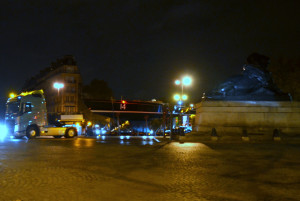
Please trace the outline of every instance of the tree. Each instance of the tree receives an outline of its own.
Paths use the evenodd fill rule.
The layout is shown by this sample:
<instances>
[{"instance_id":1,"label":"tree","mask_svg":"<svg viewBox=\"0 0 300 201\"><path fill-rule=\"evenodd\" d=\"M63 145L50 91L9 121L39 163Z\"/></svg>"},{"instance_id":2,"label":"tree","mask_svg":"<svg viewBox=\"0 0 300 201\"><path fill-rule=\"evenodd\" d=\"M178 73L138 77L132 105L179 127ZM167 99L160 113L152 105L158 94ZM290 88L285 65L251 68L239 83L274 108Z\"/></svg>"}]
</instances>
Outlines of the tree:
<instances>
[{"instance_id":1,"label":"tree","mask_svg":"<svg viewBox=\"0 0 300 201\"><path fill-rule=\"evenodd\" d=\"M84 99L95 99L110 100L113 95L113 94L112 90L104 80L94 79L93 79L89 85L87 85L83 86L82 93Z\"/></svg>"},{"instance_id":2,"label":"tree","mask_svg":"<svg viewBox=\"0 0 300 201\"><path fill-rule=\"evenodd\" d=\"M273 75L274 81L279 88L284 92L286 93L290 93L292 96L293 100L299 101L300 99L300 83L299 79L300 75L300 58L289 59L285 58L281 58L276 61L270 66L270 71L271 71Z\"/></svg>"},{"instance_id":3,"label":"tree","mask_svg":"<svg viewBox=\"0 0 300 201\"><path fill-rule=\"evenodd\" d=\"M113 95L112 90L107 84L104 80L93 79L90 84L83 86L82 91L82 99L79 100L79 107L83 114L86 121L90 121L99 123L104 125L109 123L110 122L110 118L106 117L105 116L92 113L88 107L84 104L84 99L98 99L107 100L111 99L112 95Z\"/></svg>"}]
</instances>

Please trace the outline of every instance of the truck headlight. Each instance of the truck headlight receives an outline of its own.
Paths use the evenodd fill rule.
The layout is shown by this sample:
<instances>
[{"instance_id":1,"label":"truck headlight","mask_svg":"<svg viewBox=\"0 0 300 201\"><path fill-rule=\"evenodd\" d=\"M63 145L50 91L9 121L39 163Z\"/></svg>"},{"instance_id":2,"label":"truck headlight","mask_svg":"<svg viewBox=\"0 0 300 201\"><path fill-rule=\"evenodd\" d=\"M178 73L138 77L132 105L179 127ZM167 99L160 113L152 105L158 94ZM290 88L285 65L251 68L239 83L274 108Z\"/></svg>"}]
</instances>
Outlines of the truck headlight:
<instances>
[{"instance_id":1,"label":"truck headlight","mask_svg":"<svg viewBox=\"0 0 300 201\"><path fill-rule=\"evenodd\" d=\"M14 132L20 131L19 130L19 124L16 124L14 127Z\"/></svg>"}]
</instances>

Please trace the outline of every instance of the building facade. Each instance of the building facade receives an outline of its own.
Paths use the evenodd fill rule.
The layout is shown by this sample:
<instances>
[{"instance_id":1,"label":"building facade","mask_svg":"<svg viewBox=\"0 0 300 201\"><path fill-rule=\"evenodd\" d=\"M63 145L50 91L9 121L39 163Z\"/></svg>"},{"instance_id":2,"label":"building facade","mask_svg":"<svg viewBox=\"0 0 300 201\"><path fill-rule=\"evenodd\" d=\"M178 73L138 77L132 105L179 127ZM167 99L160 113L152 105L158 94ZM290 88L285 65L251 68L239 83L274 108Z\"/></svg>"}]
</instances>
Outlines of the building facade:
<instances>
[{"instance_id":1,"label":"building facade","mask_svg":"<svg viewBox=\"0 0 300 201\"><path fill-rule=\"evenodd\" d=\"M79 69L75 60L73 56L67 55L51 63L50 67L46 68L39 73L35 76L26 81L23 87L22 91L28 91L38 89L43 89L45 96L47 104L47 108L49 116L49 120L60 119L60 115L75 115L80 114L80 110L79 105L81 93L82 85L82 80ZM61 83L60 88L54 87L54 83Z\"/></svg>"}]
</instances>

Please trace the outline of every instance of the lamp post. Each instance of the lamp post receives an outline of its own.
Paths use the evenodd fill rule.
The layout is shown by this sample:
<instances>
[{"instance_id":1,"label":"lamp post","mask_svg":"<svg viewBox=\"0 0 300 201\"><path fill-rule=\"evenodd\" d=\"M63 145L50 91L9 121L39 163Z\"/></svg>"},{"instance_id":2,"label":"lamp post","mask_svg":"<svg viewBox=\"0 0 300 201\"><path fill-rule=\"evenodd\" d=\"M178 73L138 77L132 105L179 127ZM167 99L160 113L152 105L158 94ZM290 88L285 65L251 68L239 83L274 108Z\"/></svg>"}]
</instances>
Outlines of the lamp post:
<instances>
[{"instance_id":1,"label":"lamp post","mask_svg":"<svg viewBox=\"0 0 300 201\"><path fill-rule=\"evenodd\" d=\"M53 85L53 87L57 89L58 93L59 96L59 90L64 87L64 84L63 83L55 82Z\"/></svg>"},{"instance_id":2,"label":"lamp post","mask_svg":"<svg viewBox=\"0 0 300 201\"><path fill-rule=\"evenodd\" d=\"M183 93L184 91L184 86L188 86L191 85L192 81L191 77L187 76L183 76L181 80L177 79L176 81L175 79L175 84L177 85L181 85L181 95L177 94L174 95L174 98L180 106L180 113L179 117L181 118L181 107L183 103L184 100L185 102L188 98L188 96Z\"/></svg>"},{"instance_id":3,"label":"lamp post","mask_svg":"<svg viewBox=\"0 0 300 201\"><path fill-rule=\"evenodd\" d=\"M59 90L63 88L64 86L64 84L63 83L55 82L53 85L53 87L57 89L58 93L58 98L59 96ZM63 97L62 95L61 106L61 110L62 112L63 102Z\"/></svg>"},{"instance_id":4,"label":"lamp post","mask_svg":"<svg viewBox=\"0 0 300 201\"><path fill-rule=\"evenodd\" d=\"M177 85L181 85L181 96L185 95L183 93L184 86L188 86L191 85L192 81L191 77L187 76L184 76L181 80L177 79L176 81L175 79L175 84Z\"/></svg>"}]
</instances>

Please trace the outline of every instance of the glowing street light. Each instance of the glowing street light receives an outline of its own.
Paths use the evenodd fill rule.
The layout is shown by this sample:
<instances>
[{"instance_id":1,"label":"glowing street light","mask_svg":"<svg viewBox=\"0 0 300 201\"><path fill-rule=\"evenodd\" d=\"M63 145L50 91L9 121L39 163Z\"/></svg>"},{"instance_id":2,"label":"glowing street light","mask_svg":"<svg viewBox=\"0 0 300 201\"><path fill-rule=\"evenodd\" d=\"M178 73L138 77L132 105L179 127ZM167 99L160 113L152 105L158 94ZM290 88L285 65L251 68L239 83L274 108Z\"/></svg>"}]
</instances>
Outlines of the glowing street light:
<instances>
[{"instance_id":1,"label":"glowing street light","mask_svg":"<svg viewBox=\"0 0 300 201\"><path fill-rule=\"evenodd\" d=\"M59 90L64 87L64 84L63 83L55 82L53 85L53 87L57 89L58 91L58 96L59 94Z\"/></svg>"},{"instance_id":2,"label":"glowing street light","mask_svg":"<svg viewBox=\"0 0 300 201\"><path fill-rule=\"evenodd\" d=\"M174 96L174 100L179 101L181 98L182 97L178 94L175 94Z\"/></svg>"},{"instance_id":3,"label":"glowing street light","mask_svg":"<svg viewBox=\"0 0 300 201\"><path fill-rule=\"evenodd\" d=\"M191 85L192 81L191 77L187 76L185 76L180 80L175 80L175 84L177 85L181 85L182 90L181 93L181 98L180 96L179 100L187 100L188 97L186 97L188 96L183 94L183 90L184 86L188 86ZM174 98L175 100L175 97Z\"/></svg>"},{"instance_id":4,"label":"glowing street light","mask_svg":"<svg viewBox=\"0 0 300 201\"><path fill-rule=\"evenodd\" d=\"M184 78L183 76L182 83L183 85L187 86L191 85L192 81L192 80L189 76L185 76Z\"/></svg>"},{"instance_id":5,"label":"glowing street light","mask_svg":"<svg viewBox=\"0 0 300 201\"><path fill-rule=\"evenodd\" d=\"M175 94L174 97L174 99L175 101L186 100L188 99L188 96L184 94L185 95L180 96L179 94Z\"/></svg>"},{"instance_id":6,"label":"glowing street light","mask_svg":"<svg viewBox=\"0 0 300 201\"><path fill-rule=\"evenodd\" d=\"M59 90L64 87L64 84L63 83L55 82L53 85L53 87L57 89L58 93L58 98L59 96ZM63 110L63 95L61 98L61 106L57 105L59 106L59 109L60 107L62 112Z\"/></svg>"},{"instance_id":7,"label":"glowing street light","mask_svg":"<svg viewBox=\"0 0 300 201\"><path fill-rule=\"evenodd\" d=\"M188 99L187 95L182 95L181 99L182 97L182 100L187 100Z\"/></svg>"},{"instance_id":8,"label":"glowing street light","mask_svg":"<svg viewBox=\"0 0 300 201\"><path fill-rule=\"evenodd\" d=\"M179 80L175 80L175 84L178 85L182 84L181 83L181 81Z\"/></svg>"}]
</instances>

